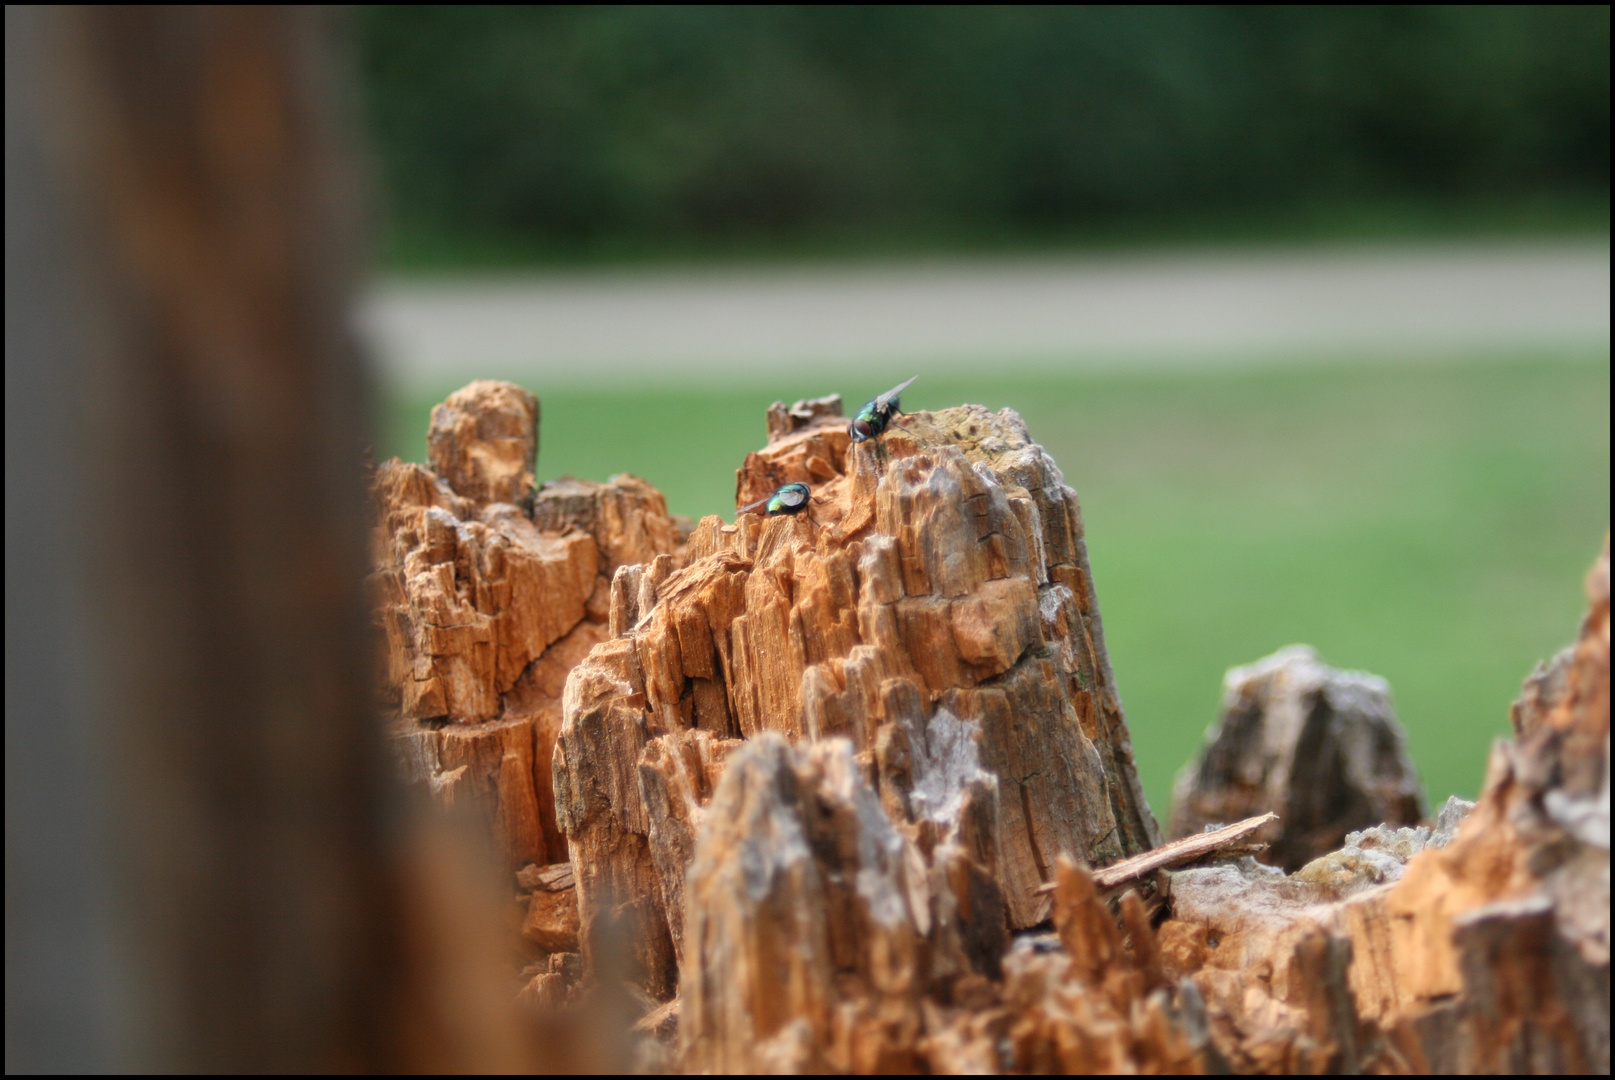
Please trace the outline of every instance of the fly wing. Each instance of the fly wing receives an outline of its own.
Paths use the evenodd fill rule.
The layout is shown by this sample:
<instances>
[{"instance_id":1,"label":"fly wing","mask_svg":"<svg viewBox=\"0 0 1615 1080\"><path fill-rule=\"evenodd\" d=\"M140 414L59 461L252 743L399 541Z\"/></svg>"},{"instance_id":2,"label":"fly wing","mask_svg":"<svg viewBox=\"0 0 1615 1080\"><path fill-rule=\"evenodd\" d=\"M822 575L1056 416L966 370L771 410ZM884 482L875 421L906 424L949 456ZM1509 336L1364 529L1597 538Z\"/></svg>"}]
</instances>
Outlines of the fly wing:
<instances>
[{"instance_id":1,"label":"fly wing","mask_svg":"<svg viewBox=\"0 0 1615 1080\"><path fill-rule=\"evenodd\" d=\"M885 405L898 397L903 390L904 390L916 380L918 376L914 376L888 391L880 395L876 398L874 403L877 407Z\"/></svg>"},{"instance_id":2,"label":"fly wing","mask_svg":"<svg viewBox=\"0 0 1615 1080\"><path fill-rule=\"evenodd\" d=\"M772 492L771 494L744 506L738 508L736 513L745 513L756 509L767 503L772 497Z\"/></svg>"}]
</instances>

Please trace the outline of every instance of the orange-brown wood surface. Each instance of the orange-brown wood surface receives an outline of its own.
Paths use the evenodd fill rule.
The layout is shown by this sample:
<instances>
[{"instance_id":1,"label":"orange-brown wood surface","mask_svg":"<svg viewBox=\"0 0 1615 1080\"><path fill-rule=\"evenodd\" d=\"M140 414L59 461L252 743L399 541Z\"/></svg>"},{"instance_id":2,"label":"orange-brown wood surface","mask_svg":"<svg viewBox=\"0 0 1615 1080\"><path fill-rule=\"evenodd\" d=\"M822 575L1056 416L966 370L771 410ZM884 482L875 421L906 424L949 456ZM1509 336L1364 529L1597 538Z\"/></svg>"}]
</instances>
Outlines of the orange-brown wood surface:
<instances>
[{"instance_id":1,"label":"orange-brown wood surface","mask_svg":"<svg viewBox=\"0 0 1615 1080\"><path fill-rule=\"evenodd\" d=\"M629 986L641 1018L627 1037L642 1068L727 1071L1597 1071L1608 1068L1608 548L1588 578L1592 607L1577 643L1529 679L1476 806L1452 799L1431 823L1382 679L1328 669L1302 648L1229 673L1229 711L1180 785L1179 839L1164 846L1140 789L1104 639L1076 496L1015 414L970 406L900 416L879 439L853 444L835 396L768 411L768 442L737 469L737 506L796 481L813 487L806 512L678 524L651 487L629 477L531 487L538 402L509 384L474 383L434 411L431 469L392 462L377 471L376 595L405 770L447 803L469 799L517 871L514 930L528 959L519 1000L540 1011L579 1007L590 987Z\"/></svg>"}]
</instances>

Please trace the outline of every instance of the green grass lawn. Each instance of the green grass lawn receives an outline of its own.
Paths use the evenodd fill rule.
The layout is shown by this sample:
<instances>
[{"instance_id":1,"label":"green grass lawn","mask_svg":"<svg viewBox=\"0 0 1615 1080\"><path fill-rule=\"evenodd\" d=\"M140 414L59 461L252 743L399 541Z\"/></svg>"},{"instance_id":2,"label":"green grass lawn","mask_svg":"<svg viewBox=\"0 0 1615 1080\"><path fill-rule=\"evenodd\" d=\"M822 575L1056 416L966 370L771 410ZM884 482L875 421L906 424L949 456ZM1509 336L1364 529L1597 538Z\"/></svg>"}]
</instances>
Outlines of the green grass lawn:
<instances>
[{"instance_id":1,"label":"green grass lawn","mask_svg":"<svg viewBox=\"0 0 1615 1080\"><path fill-rule=\"evenodd\" d=\"M1434 366L1316 367L1249 373L922 378L903 399L908 408L938 408L966 401L1017 408L1080 494L1106 632L1148 796L1160 816L1167 812L1171 781L1216 715L1223 671L1294 642L1314 644L1328 662L1388 677L1432 801L1477 792L1490 740L1508 729L1507 708L1529 668L1573 639L1583 607L1581 578L1598 550L1609 516L1609 367L1606 355ZM853 406L891 382L885 374L865 385L820 386L805 378L774 388L545 392L538 474L599 478L627 470L656 483L675 512L732 514L735 466L764 440L762 412L770 401L840 390ZM386 452L421 460L429 399L389 409L381 443Z\"/></svg>"}]
</instances>

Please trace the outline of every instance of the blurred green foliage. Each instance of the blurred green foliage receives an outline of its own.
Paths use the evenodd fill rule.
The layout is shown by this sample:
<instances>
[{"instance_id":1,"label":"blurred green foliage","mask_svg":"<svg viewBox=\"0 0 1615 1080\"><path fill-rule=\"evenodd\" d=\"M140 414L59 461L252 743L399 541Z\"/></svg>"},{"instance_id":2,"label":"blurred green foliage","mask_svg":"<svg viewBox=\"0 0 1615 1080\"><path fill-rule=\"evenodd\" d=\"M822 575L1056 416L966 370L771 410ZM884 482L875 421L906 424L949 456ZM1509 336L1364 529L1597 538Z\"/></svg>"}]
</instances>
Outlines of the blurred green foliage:
<instances>
[{"instance_id":1,"label":"blurred green foliage","mask_svg":"<svg viewBox=\"0 0 1615 1080\"><path fill-rule=\"evenodd\" d=\"M365 109L390 214L394 262L507 261L736 249L782 242L830 251L884 244L954 247L1191 232L1333 231L1387 218L1390 229L1497 214L1541 227L1566 217L1607 230L1610 148L1609 7L403 7L381 6L358 12Z\"/></svg>"},{"instance_id":2,"label":"blurred green foliage","mask_svg":"<svg viewBox=\"0 0 1615 1080\"><path fill-rule=\"evenodd\" d=\"M1544 356L1439 365L1292 367L1279 371L1032 376L983 361L979 379L923 377L903 397L910 410L974 401L1019 410L1080 494L1105 627L1148 798L1165 815L1173 773L1191 756L1216 713L1223 671L1294 642L1309 642L1336 666L1366 669L1389 679L1432 800L1478 791L1491 738L1506 732L1508 704L1532 666L1572 640L1585 605L1581 582L1610 520L1609 370L1607 353L1591 357ZM764 438L763 411L774 396L814 396L836 389L858 404L910 372L873 371L862 385L829 385L806 369L788 386L538 391L543 399L539 476L639 474L663 489L674 513L733 515L735 468ZM421 461L430 398L398 403L384 418L384 450Z\"/></svg>"}]
</instances>

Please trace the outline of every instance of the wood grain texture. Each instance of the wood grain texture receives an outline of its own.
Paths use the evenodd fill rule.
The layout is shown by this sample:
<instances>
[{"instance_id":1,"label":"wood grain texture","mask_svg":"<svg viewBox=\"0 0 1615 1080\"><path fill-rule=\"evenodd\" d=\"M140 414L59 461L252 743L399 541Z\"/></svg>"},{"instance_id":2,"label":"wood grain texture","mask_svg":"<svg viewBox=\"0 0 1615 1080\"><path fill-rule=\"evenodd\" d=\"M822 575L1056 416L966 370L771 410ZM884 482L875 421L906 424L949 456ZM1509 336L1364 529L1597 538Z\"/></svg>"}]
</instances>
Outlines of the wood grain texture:
<instances>
[{"instance_id":1,"label":"wood grain texture","mask_svg":"<svg viewBox=\"0 0 1615 1080\"><path fill-rule=\"evenodd\" d=\"M463 388L434 409L427 438L432 468L392 460L379 466L373 480L372 589L377 620L385 637L386 693L396 704L395 744L407 774L443 799L472 798L484 809L511 866L565 860L567 849L555 817L551 766L566 676L608 633L610 572L626 560L643 560L674 551L681 538L660 494L638 479L622 475L605 484L568 479L534 490L539 408L536 398L513 384L480 381Z\"/></svg>"},{"instance_id":2,"label":"wood grain texture","mask_svg":"<svg viewBox=\"0 0 1615 1080\"><path fill-rule=\"evenodd\" d=\"M1037 893L1061 855L1099 866L1158 843L1156 824L1142 796L1100 629L1076 497L1015 415L974 406L905 416L877 442L854 447L831 401L771 411L772 442L747 458L737 475L737 502L750 504L788 481L811 484L815 501L803 515L701 521L682 553L619 569L613 581L610 627L621 635L596 650L569 680L555 773L558 816L577 862L586 951L590 926L605 910L633 910L632 925L643 928L644 987L658 998L672 994L686 913L680 907L693 839L722 759L736 742L776 733L796 742L844 739L893 823L929 856L940 837L956 827L966 788L989 832L990 878L1011 928L1030 926L1048 915Z\"/></svg>"},{"instance_id":3,"label":"wood grain texture","mask_svg":"<svg viewBox=\"0 0 1615 1080\"><path fill-rule=\"evenodd\" d=\"M1174 789L1169 836L1188 837L1207 827L1270 811L1278 816L1257 838L1270 846L1261 859L1292 871L1340 846L1347 832L1380 824L1411 826L1425 816L1420 780L1406 749L1405 734L1393 711L1389 684L1375 675L1330 668L1307 646L1292 646L1247 666L1232 669L1225 677L1221 715L1195 760L1180 773Z\"/></svg>"},{"instance_id":4,"label":"wood grain texture","mask_svg":"<svg viewBox=\"0 0 1615 1080\"><path fill-rule=\"evenodd\" d=\"M1172 916L1159 933L1169 971L1194 978L1207 999L1218 1049L1240 1072L1354 1068L1399 1072L1601 1072L1609 1068L1609 601L1608 542L1588 578L1590 609L1575 645L1529 679L1514 712L1517 736L1495 743L1483 793L1459 825L1435 829L1372 830L1291 876L1253 864L1171 873ZM1353 1022L1324 1022L1325 1016L1349 1011ZM1377 860L1380 872L1361 872Z\"/></svg>"},{"instance_id":5,"label":"wood grain texture","mask_svg":"<svg viewBox=\"0 0 1615 1080\"><path fill-rule=\"evenodd\" d=\"M1230 851L1239 855L1256 854L1264 845L1251 843L1251 837L1277 820L1277 814L1267 813L1227 826L1168 842L1155 849L1110 865L1093 874L1095 883L1102 892L1108 892L1141 880L1158 871L1219 857L1230 857ZM1037 890L1041 895L1054 892L1057 884L1050 882Z\"/></svg>"},{"instance_id":6,"label":"wood grain texture","mask_svg":"<svg viewBox=\"0 0 1615 1080\"><path fill-rule=\"evenodd\" d=\"M708 517L686 535L648 484L621 476L602 486L568 479L502 503L468 496L443 479L475 468L384 465L377 473L376 587L407 770L446 802L472 797L518 870L515 926L529 958L519 998L544 1013L629 994L640 1017L620 1049L644 1068L709 1072L1112 1072L1595 1071L1608 1065L1608 551L1588 578L1592 607L1577 643L1528 679L1477 804L1453 799L1429 825L1382 680L1331 670L1298 648L1230 673L1224 721L1181 784L1177 827L1249 808L1255 816L1163 844L1141 794L1105 648L1075 495L1014 414L971 406L902 416L877 440L853 445L834 397L769 409L769 441L737 470L737 504L752 503L784 483L810 483L814 502L800 515ZM477 402L495 412L494 474L519 478L525 447L508 443L509 418L530 415L519 392L487 387L459 395L447 448L477 458Z\"/></svg>"}]
</instances>

